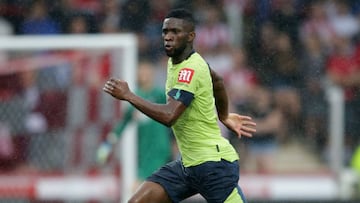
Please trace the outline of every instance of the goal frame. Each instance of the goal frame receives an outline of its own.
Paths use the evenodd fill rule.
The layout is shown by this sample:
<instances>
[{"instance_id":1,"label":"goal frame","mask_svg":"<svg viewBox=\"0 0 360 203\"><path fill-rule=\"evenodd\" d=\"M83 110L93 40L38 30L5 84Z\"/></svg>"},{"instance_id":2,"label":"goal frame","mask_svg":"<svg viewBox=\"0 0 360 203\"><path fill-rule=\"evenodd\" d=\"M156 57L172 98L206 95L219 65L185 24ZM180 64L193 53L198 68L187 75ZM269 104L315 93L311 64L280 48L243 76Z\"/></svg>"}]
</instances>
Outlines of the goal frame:
<instances>
[{"instance_id":1,"label":"goal frame","mask_svg":"<svg viewBox=\"0 0 360 203\"><path fill-rule=\"evenodd\" d=\"M130 88L135 89L136 85L137 49L137 40L135 35L130 33L121 33L119 34L99 34L55 35L34 35L12 36L4 36L0 37L0 51L26 51L49 50L66 50L89 49L104 49L123 50L121 54L115 51L115 55L116 59L121 58L120 65L124 68L114 70L115 75L113 76L123 79L127 81ZM128 127L121 139L120 148L120 158L122 163L121 190L121 202L125 202L129 199L132 192L132 185L136 182L137 164L136 135L136 126L133 124Z\"/></svg>"}]
</instances>

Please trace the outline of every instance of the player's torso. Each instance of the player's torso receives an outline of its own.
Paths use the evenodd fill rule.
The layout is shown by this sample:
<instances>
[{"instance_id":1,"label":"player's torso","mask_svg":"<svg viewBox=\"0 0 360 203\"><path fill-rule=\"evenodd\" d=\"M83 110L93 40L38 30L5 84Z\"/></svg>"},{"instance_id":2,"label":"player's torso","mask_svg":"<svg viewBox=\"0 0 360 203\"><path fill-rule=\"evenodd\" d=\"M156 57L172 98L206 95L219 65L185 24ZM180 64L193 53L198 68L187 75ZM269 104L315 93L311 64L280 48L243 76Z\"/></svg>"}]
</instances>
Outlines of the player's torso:
<instances>
[{"instance_id":1,"label":"player's torso","mask_svg":"<svg viewBox=\"0 0 360 203\"><path fill-rule=\"evenodd\" d=\"M168 92L172 89L180 89L194 94L194 98L191 103L172 127L179 146L180 151L182 155L183 162L185 166L197 165L206 161L214 161L219 160L225 156L230 160L235 160L237 156L233 149L225 138L221 136L221 132L217 122L217 117L213 95L213 90L212 81L208 65L200 55L196 53L194 53L186 60L179 64L173 65L169 60L168 69L168 75L166 85L166 92Z\"/></svg>"}]
</instances>

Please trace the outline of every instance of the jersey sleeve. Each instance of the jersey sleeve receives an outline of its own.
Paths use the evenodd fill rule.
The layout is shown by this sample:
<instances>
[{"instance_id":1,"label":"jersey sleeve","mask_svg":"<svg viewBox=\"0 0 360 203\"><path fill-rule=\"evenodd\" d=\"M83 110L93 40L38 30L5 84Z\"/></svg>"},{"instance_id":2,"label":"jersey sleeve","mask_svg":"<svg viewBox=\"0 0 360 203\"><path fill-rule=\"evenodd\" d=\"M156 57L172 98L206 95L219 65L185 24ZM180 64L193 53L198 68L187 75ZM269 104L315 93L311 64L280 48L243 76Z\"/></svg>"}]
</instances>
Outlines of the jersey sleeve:
<instances>
[{"instance_id":1,"label":"jersey sleeve","mask_svg":"<svg viewBox=\"0 0 360 203\"><path fill-rule=\"evenodd\" d=\"M173 89L177 89L189 92L193 94L195 94L196 90L197 90L199 75L199 70L194 69L196 68L187 67L183 67L185 68L181 68L177 73L177 77L175 85L171 88Z\"/></svg>"},{"instance_id":2,"label":"jersey sleeve","mask_svg":"<svg viewBox=\"0 0 360 203\"><path fill-rule=\"evenodd\" d=\"M179 69L176 73L176 80L175 84L172 88L168 93L168 95L176 100L181 101L185 106L189 106L191 102L194 98L196 94L197 88L198 90L199 78L200 74L199 69L196 69L195 66L193 68L190 64L189 66L183 67Z\"/></svg>"}]
</instances>

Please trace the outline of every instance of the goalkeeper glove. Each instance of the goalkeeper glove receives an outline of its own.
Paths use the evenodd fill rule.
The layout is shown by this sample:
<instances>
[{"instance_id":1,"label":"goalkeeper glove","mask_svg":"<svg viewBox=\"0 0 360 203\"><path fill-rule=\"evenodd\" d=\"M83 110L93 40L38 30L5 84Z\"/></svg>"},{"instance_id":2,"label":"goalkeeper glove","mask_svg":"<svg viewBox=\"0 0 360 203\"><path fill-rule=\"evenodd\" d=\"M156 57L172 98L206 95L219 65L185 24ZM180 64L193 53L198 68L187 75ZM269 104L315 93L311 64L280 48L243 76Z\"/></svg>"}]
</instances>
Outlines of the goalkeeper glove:
<instances>
[{"instance_id":1,"label":"goalkeeper glove","mask_svg":"<svg viewBox=\"0 0 360 203\"><path fill-rule=\"evenodd\" d=\"M105 163L107 160L112 150L112 146L109 142L105 141L100 145L100 146L97 151L96 158L97 163L101 164L101 165L105 164Z\"/></svg>"},{"instance_id":2,"label":"goalkeeper glove","mask_svg":"<svg viewBox=\"0 0 360 203\"><path fill-rule=\"evenodd\" d=\"M107 140L103 141L97 150L96 155L96 159L97 163L101 164L101 165L105 164L108 159L109 156L112 150L113 146L116 142L116 136L114 133L110 133L107 138Z\"/></svg>"}]
</instances>

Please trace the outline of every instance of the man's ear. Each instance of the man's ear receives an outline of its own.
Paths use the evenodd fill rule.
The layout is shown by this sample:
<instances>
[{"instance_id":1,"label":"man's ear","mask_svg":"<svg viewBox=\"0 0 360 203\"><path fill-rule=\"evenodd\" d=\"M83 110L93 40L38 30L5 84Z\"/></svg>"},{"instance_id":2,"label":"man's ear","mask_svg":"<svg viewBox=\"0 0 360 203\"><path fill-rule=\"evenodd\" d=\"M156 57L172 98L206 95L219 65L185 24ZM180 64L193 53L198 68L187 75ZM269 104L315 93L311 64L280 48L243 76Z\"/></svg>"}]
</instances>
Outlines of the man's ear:
<instances>
[{"instance_id":1,"label":"man's ear","mask_svg":"<svg viewBox=\"0 0 360 203\"><path fill-rule=\"evenodd\" d=\"M196 36L196 33L193 31L189 33L188 38L188 42L191 42L189 43L193 42Z\"/></svg>"}]
</instances>

